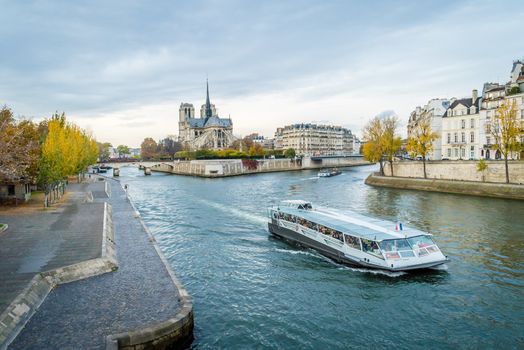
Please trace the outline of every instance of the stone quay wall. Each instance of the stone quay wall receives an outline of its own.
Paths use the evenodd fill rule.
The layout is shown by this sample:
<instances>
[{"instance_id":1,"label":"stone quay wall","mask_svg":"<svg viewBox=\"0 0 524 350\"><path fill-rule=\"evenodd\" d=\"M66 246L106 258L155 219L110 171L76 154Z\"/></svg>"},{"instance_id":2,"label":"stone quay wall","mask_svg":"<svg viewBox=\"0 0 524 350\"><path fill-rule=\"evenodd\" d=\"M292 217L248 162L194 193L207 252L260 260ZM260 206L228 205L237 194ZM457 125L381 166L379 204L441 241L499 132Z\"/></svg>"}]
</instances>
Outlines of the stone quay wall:
<instances>
[{"instance_id":1,"label":"stone quay wall","mask_svg":"<svg viewBox=\"0 0 524 350\"><path fill-rule=\"evenodd\" d=\"M480 182L501 183L505 183L505 168L503 160L497 161L486 161L487 169L483 172L477 171L477 167L478 161L469 161L452 160L448 161L427 161L426 165L427 179L433 179ZM422 161L401 161L393 163L393 171L395 177L413 178L424 178ZM524 161L509 161L509 171L510 183L517 184L524 184ZM384 168L384 172L386 176L391 176L390 163L385 163Z\"/></svg>"},{"instance_id":2,"label":"stone quay wall","mask_svg":"<svg viewBox=\"0 0 524 350\"><path fill-rule=\"evenodd\" d=\"M372 174L365 180L365 184L380 187L384 187L402 189L420 190L425 191L449 193L470 195L499 198L514 199L524 200L524 185L500 183L490 183L474 181L458 181L434 179L409 178L401 177L381 176L377 174Z\"/></svg>"}]
</instances>

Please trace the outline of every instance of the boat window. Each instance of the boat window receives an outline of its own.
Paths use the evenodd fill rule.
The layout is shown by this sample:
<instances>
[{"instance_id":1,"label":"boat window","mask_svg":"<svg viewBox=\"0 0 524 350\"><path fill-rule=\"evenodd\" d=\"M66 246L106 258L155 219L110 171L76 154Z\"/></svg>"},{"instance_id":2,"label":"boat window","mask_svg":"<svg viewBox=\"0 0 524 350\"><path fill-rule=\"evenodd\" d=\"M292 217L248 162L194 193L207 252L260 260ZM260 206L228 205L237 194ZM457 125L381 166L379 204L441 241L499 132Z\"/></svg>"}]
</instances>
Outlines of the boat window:
<instances>
[{"instance_id":1,"label":"boat window","mask_svg":"<svg viewBox=\"0 0 524 350\"><path fill-rule=\"evenodd\" d=\"M422 235L421 236L417 236L409 238L408 241L413 248L414 249L418 249L423 248L434 245L436 244L433 241L430 236Z\"/></svg>"},{"instance_id":2,"label":"boat window","mask_svg":"<svg viewBox=\"0 0 524 350\"><path fill-rule=\"evenodd\" d=\"M411 247L406 239L397 239L393 240L386 240L379 242L379 247L380 245L381 250L385 252L385 257L388 259L397 259L409 257L414 257L415 255L412 250Z\"/></svg>"},{"instance_id":3,"label":"boat window","mask_svg":"<svg viewBox=\"0 0 524 350\"><path fill-rule=\"evenodd\" d=\"M334 230L332 230L331 236L336 239L341 240L339 241L343 241L343 234L341 232Z\"/></svg>"},{"instance_id":4,"label":"boat window","mask_svg":"<svg viewBox=\"0 0 524 350\"><path fill-rule=\"evenodd\" d=\"M314 224L308 220L301 218L298 217L297 219L297 223L305 227L310 229L314 229Z\"/></svg>"},{"instance_id":5,"label":"boat window","mask_svg":"<svg viewBox=\"0 0 524 350\"><path fill-rule=\"evenodd\" d=\"M365 239L361 239L362 245L362 249L363 251L377 256L382 258L382 256L378 245L377 242Z\"/></svg>"},{"instance_id":6,"label":"boat window","mask_svg":"<svg viewBox=\"0 0 524 350\"><path fill-rule=\"evenodd\" d=\"M344 235L346 244L351 247L359 250L361 249L360 245L360 241L359 238L352 236L348 235Z\"/></svg>"},{"instance_id":7,"label":"boat window","mask_svg":"<svg viewBox=\"0 0 524 350\"><path fill-rule=\"evenodd\" d=\"M280 218L286 221L292 222L296 222L296 217L293 215L285 213L280 213Z\"/></svg>"}]
</instances>

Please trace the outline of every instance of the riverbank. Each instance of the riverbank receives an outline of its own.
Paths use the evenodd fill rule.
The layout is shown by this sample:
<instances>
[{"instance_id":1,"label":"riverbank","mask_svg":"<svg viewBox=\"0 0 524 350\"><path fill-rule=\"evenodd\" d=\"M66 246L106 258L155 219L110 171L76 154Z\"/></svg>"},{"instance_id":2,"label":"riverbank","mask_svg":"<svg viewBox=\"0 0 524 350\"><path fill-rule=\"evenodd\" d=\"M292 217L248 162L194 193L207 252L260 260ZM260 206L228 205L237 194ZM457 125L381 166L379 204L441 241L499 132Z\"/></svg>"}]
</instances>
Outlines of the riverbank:
<instances>
[{"instance_id":1,"label":"riverbank","mask_svg":"<svg viewBox=\"0 0 524 350\"><path fill-rule=\"evenodd\" d=\"M2 279L8 278L11 282L0 281L1 287L10 287L3 296L2 300L12 306L11 315L23 312L25 319L11 330L19 334L12 341L13 333L5 338L0 348L20 349L33 348L55 348L132 349L156 346L162 348L187 344L192 339L193 319L191 299L176 277L120 184L112 179L87 185L83 184L63 210L53 215L46 212L33 216L1 218L3 222L9 221L10 229L1 238L0 257L12 265L2 264ZM92 265L93 261L109 256L108 248L115 264L104 270ZM72 272L72 278L62 279L64 273ZM15 249L20 242L25 242L25 249ZM17 293L21 293L9 304ZM69 265L74 258L75 265ZM13 291L10 286L18 286Z\"/></svg>"},{"instance_id":2,"label":"riverbank","mask_svg":"<svg viewBox=\"0 0 524 350\"><path fill-rule=\"evenodd\" d=\"M435 179L411 178L402 177L380 176L372 173L366 178L365 183L372 186L385 187L400 189L406 189L427 191L459 194L488 197L524 200L524 185L509 184L501 183L488 183L473 181L458 181Z\"/></svg>"}]
</instances>

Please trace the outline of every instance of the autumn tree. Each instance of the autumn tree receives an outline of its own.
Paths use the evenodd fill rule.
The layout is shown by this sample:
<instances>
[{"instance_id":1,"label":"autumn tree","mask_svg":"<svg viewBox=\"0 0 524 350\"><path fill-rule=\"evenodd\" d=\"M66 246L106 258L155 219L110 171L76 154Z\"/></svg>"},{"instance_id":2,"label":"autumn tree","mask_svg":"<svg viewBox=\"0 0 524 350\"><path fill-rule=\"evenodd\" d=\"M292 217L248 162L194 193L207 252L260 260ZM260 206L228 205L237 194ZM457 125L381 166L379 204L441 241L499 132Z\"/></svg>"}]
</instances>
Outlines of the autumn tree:
<instances>
[{"instance_id":1,"label":"autumn tree","mask_svg":"<svg viewBox=\"0 0 524 350\"><path fill-rule=\"evenodd\" d=\"M141 157L144 159L151 159L157 157L157 148L158 146L155 140L149 137L146 137L141 144Z\"/></svg>"},{"instance_id":2,"label":"autumn tree","mask_svg":"<svg viewBox=\"0 0 524 350\"><path fill-rule=\"evenodd\" d=\"M374 163L379 161L380 169L380 174L384 176L384 169L383 165L384 159L384 146L383 142L384 134L384 127L383 122L381 117L377 116L368 122L364 128L363 133L363 138L365 143L363 147L363 151L364 159Z\"/></svg>"},{"instance_id":3,"label":"autumn tree","mask_svg":"<svg viewBox=\"0 0 524 350\"><path fill-rule=\"evenodd\" d=\"M394 116L389 116L382 119L383 129L382 141L382 145L383 153L386 159L390 164L391 176L394 176L393 169L393 163L394 157L397 153L401 146L402 142L401 138L396 133L398 126L398 117L393 115Z\"/></svg>"},{"instance_id":4,"label":"autumn tree","mask_svg":"<svg viewBox=\"0 0 524 350\"><path fill-rule=\"evenodd\" d=\"M426 166L426 162L428 154L433 150L433 142L439 138L438 133L432 131L431 126L431 122L429 117L422 115L412 130L412 135L408 137L407 146L407 150L413 157L420 156L422 157L423 165L423 170L424 178L427 178Z\"/></svg>"},{"instance_id":5,"label":"autumn tree","mask_svg":"<svg viewBox=\"0 0 524 350\"><path fill-rule=\"evenodd\" d=\"M264 156L265 153L263 147L258 143L253 142L253 143L249 149L248 154L252 157L260 157Z\"/></svg>"},{"instance_id":6,"label":"autumn tree","mask_svg":"<svg viewBox=\"0 0 524 350\"><path fill-rule=\"evenodd\" d=\"M45 194L44 205L48 207L49 201L49 194L53 193L55 198L65 191L65 180L68 176L77 175L79 179L88 166L96 162L98 155L98 149L97 144L93 137L73 123L67 123L66 118L64 113L60 114L56 113L46 123L47 129L45 133L45 138L42 144L42 149L39 163L38 182L43 189Z\"/></svg>"},{"instance_id":7,"label":"autumn tree","mask_svg":"<svg viewBox=\"0 0 524 350\"><path fill-rule=\"evenodd\" d=\"M30 121L26 120L16 121L10 108L4 106L0 111L0 181L7 181L11 182L23 180L31 182L35 179L37 173L40 151L38 127Z\"/></svg>"},{"instance_id":8,"label":"autumn tree","mask_svg":"<svg viewBox=\"0 0 524 350\"><path fill-rule=\"evenodd\" d=\"M506 183L509 183L509 174L508 159L512 153L520 150L519 136L523 134L517 118L517 107L515 101L511 103L503 102L497 110L494 117L488 125L489 132L492 136L494 141L493 146L494 149L499 151L504 158Z\"/></svg>"}]
</instances>

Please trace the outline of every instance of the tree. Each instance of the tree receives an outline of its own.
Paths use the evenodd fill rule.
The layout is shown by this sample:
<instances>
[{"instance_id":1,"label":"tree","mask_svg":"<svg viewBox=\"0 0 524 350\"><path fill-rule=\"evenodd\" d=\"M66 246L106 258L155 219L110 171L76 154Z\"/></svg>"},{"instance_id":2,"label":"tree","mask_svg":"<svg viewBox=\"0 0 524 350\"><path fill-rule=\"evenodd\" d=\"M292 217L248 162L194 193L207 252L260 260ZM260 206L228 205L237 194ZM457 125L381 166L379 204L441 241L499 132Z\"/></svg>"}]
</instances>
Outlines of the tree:
<instances>
[{"instance_id":1,"label":"tree","mask_svg":"<svg viewBox=\"0 0 524 350\"><path fill-rule=\"evenodd\" d=\"M260 157L264 156L264 150L262 146L260 144L256 143L252 143L251 147L249 149L249 153L248 151L249 156L254 157ZM294 158L294 155L293 156Z\"/></svg>"},{"instance_id":2,"label":"tree","mask_svg":"<svg viewBox=\"0 0 524 350\"><path fill-rule=\"evenodd\" d=\"M289 148L284 152L284 156L287 158L292 158L296 157L296 152L293 148Z\"/></svg>"},{"instance_id":3,"label":"tree","mask_svg":"<svg viewBox=\"0 0 524 350\"><path fill-rule=\"evenodd\" d=\"M130 153L129 151L129 147L125 145L118 145L117 147L117 151L119 155L119 158L123 157L122 156Z\"/></svg>"},{"instance_id":4,"label":"tree","mask_svg":"<svg viewBox=\"0 0 524 350\"><path fill-rule=\"evenodd\" d=\"M383 134L381 139L382 149L387 161L390 163L391 176L394 176L393 169L393 160L395 155L401 147L402 141L400 136L396 135L396 130L398 126L398 116L389 116L382 119L383 129Z\"/></svg>"},{"instance_id":5,"label":"tree","mask_svg":"<svg viewBox=\"0 0 524 350\"><path fill-rule=\"evenodd\" d=\"M32 182L36 177L38 166L38 162L40 151L38 127L30 121L24 120L16 122L12 112L8 107L4 106L0 111L0 181L4 181L15 182L23 179L28 182Z\"/></svg>"},{"instance_id":6,"label":"tree","mask_svg":"<svg viewBox=\"0 0 524 350\"><path fill-rule=\"evenodd\" d=\"M173 138L167 137L158 142L158 152L162 158L167 157L171 159L174 159L176 153L182 150L183 148L181 143L176 141Z\"/></svg>"},{"instance_id":7,"label":"tree","mask_svg":"<svg viewBox=\"0 0 524 350\"><path fill-rule=\"evenodd\" d=\"M110 157L110 153L109 148L112 147L112 144L108 142L103 143L99 143L98 141L97 146L98 146L99 160L102 162L108 161Z\"/></svg>"},{"instance_id":8,"label":"tree","mask_svg":"<svg viewBox=\"0 0 524 350\"><path fill-rule=\"evenodd\" d=\"M65 191L65 180L67 176L78 175L79 179L89 164L95 163L98 156L98 149L97 144L93 137L72 123L67 123L66 118L64 113L60 114L56 113L46 123L47 127L42 145L42 150L39 163L38 182L44 189L45 196L44 205L48 207L49 201L49 195L52 191L56 197Z\"/></svg>"},{"instance_id":9,"label":"tree","mask_svg":"<svg viewBox=\"0 0 524 350\"><path fill-rule=\"evenodd\" d=\"M427 178L426 165L426 159L428 154L432 151L433 147L433 142L438 139L439 135L435 132L432 131L431 126L430 119L425 116L421 116L417 123L412 130L412 135L408 138L407 145L407 149L412 157L420 156L422 157L424 178Z\"/></svg>"},{"instance_id":10,"label":"tree","mask_svg":"<svg viewBox=\"0 0 524 350\"><path fill-rule=\"evenodd\" d=\"M495 115L488 127L490 133L493 137L494 142L493 147L494 149L499 151L504 158L505 166L506 183L509 183L509 175L508 158L513 152L517 152L520 148L519 137L522 133L517 116L517 107L515 101L510 104L506 102L502 103L495 113Z\"/></svg>"},{"instance_id":11,"label":"tree","mask_svg":"<svg viewBox=\"0 0 524 350\"><path fill-rule=\"evenodd\" d=\"M477 164L477 171L482 173L482 180L484 183L485 179L485 171L487 170L488 166L485 160L481 158Z\"/></svg>"},{"instance_id":12,"label":"tree","mask_svg":"<svg viewBox=\"0 0 524 350\"><path fill-rule=\"evenodd\" d=\"M148 137L143 140L143 141L141 145L141 155L142 159L151 159L157 157L157 148L158 146L155 140L149 137Z\"/></svg>"},{"instance_id":13,"label":"tree","mask_svg":"<svg viewBox=\"0 0 524 350\"><path fill-rule=\"evenodd\" d=\"M380 174L384 175L383 161L384 147L383 141L384 135L384 126L381 117L377 116L368 122L364 128L363 133L363 138L365 142L363 149L363 154L365 159L371 162L379 162L380 168Z\"/></svg>"}]
</instances>

